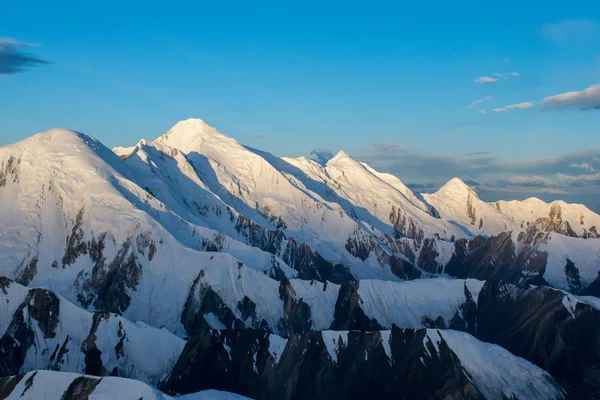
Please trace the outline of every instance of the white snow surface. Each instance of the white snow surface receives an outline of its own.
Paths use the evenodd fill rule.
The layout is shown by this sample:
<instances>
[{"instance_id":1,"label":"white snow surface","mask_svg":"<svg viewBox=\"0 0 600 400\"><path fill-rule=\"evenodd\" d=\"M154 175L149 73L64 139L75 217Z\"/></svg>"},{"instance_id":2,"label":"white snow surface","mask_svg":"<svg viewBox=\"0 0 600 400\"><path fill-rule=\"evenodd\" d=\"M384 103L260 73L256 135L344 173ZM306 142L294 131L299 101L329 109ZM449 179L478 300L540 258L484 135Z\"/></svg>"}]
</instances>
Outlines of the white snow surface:
<instances>
[{"instance_id":1,"label":"white snow surface","mask_svg":"<svg viewBox=\"0 0 600 400\"><path fill-rule=\"evenodd\" d=\"M560 399L565 397L561 390L554 382L548 373L524 359L515 356L500 346L482 342L467 333L449 330L428 330L428 336L433 342L439 337L443 338L454 353L458 356L465 371L470 375L472 382L483 394L487 399L498 399L515 397L521 399Z\"/></svg>"},{"instance_id":2,"label":"white snow surface","mask_svg":"<svg viewBox=\"0 0 600 400\"><path fill-rule=\"evenodd\" d=\"M417 329L423 327L423 318L428 317L434 320L438 317L442 317L448 323L459 310L461 305L466 302L465 291L465 285L472 296L472 299L476 302L484 282L471 279L461 280L441 278L423 279L398 283L367 280L360 281L358 292L361 300L361 307L367 317L375 319L382 327L389 328L394 324L400 327Z\"/></svg>"},{"instance_id":3,"label":"white snow surface","mask_svg":"<svg viewBox=\"0 0 600 400\"><path fill-rule=\"evenodd\" d=\"M130 379L115 377L103 377L89 396L89 400L122 399L167 400L179 399L188 400L243 400L248 398L240 395L214 390L208 390L181 396L171 397L142 382ZM65 372L40 370L27 373L19 382L5 400L50 400L59 399L74 380L80 377L85 377L91 379L101 379L97 377ZM33 382L30 387L27 387L27 381L32 378Z\"/></svg>"},{"instance_id":4,"label":"white snow surface","mask_svg":"<svg viewBox=\"0 0 600 400\"><path fill-rule=\"evenodd\" d=\"M287 344L287 339L281 337L276 335L271 334L269 337L269 352L275 360L276 365L278 363Z\"/></svg>"},{"instance_id":5,"label":"white snow surface","mask_svg":"<svg viewBox=\"0 0 600 400\"><path fill-rule=\"evenodd\" d=\"M207 390L199 392L185 395L173 397L173 399L180 400L249 400L249 398L238 394L227 392L215 390Z\"/></svg>"},{"instance_id":6,"label":"white snow surface","mask_svg":"<svg viewBox=\"0 0 600 400\"><path fill-rule=\"evenodd\" d=\"M337 357L341 348L347 347L348 343L348 331L321 331L322 338L325 345L328 353L332 360L337 364Z\"/></svg>"}]
</instances>

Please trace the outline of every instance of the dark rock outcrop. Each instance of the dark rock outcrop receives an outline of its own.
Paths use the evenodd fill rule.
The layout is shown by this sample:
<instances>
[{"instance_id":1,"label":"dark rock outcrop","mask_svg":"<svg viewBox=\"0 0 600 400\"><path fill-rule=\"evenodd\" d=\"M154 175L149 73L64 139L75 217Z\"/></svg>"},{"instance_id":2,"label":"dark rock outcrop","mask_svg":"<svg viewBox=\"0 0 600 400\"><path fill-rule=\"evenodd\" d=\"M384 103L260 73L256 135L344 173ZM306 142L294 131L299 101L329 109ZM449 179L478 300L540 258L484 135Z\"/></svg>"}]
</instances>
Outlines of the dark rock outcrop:
<instances>
[{"instance_id":1,"label":"dark rock outcrop","mask_svg":"<svg viewBox=\"0 0 600 400\"><path fill-rule=\"evenodd\" d=\"M334 321L331 327L334 330L379 330L383 329L376 321L366 316L360 305L361 301L358 292L360 281L346 283L341 285L335 307Z\"/></svg>"},{"instance_id":2,"label":"dark rock outcrop","mask_svg":"<svg viewBox=\"0 0 600 400\"><path fill-rule=\"evenodd\" d=\"M11 155L6 162L2 161L0 165L0 188L4 187L9 183L19 183L19 172L18 167L21 163L21 158L17 158Z\"/></svg>"},{"instance_id":3,"label":"dark rock outcrop","mask_svg":"<svg viewBox=\"0 0 600 400\"><path fill-rule=\"evenodd\" d=\"M393 327L389 344L390 354L386 353L380 332L350 332L347 336L347 343L337 339L336 355L332 356L325 342L332 340L320 332L292 335L277 360L269 351L270 337L262 331L250 330L230 332L204 332L191 338L168 379L161 385L163 390L172 393L190 393L209 388L231 391L259 399L275 398L281 399L330 398L359 399L376 397L382 399L402 398L461 399L483 399L484 397L472 383L462 367L458 358L443 340L435 347L425 336L426 330L404 330Z\"/></svg>"},{"instance_id":4,"label":"dark rock outcrop","mask_svg":"<svg viewBox=\"0 0 600 400\"><path fill-rule=\"evenodd\" d=\"M567 391L571 397L581 399L600 398L600 312L588 305L577 301L572 297L561 291L545 287L523 289L500 282L486 282L479 296L479 306L477 322L477 336L482 340L498 344L515 354L528 360L549 372Z\"/></svg>"},{"instance_id":5,"label":"dark rock outcrop","mask_svg":"<svg viewBox=\"0 0 600 400\"><path fill-rule=\"evenodd\" d=\"M38 327L45 338L51 338L55 337L55 330L57 326L59 313L60 301L54 293L44 289L31 289L23 302L19 306L13 315L10 323L4 334L0 339L0 355L0 376L16 375L19 372L25 360L26 355L30 347L35 345L35 334L31 325L31 320L36 321Z\"/></svg>"},{"instance_id":6,"label":"dark rock outcrop","mask_svg":"<svg viewBox=\"0 0 600 400\"><path fill-rule=\"evenodd\" d=\"M539 246L547 240L548 234L540 231L532 226L525 232L520 232L516 244L513 240L511 232L501 233L495 236L488 237L479 235L470 240L464 239L455 240L455 252L444 270L447 274L460 278L473 278L483 280L500 280L511 283L518 284L530 283L537 285L547 284L543 278L548 254L544 251L539 250Z\"/></svg>"}]
</instances>

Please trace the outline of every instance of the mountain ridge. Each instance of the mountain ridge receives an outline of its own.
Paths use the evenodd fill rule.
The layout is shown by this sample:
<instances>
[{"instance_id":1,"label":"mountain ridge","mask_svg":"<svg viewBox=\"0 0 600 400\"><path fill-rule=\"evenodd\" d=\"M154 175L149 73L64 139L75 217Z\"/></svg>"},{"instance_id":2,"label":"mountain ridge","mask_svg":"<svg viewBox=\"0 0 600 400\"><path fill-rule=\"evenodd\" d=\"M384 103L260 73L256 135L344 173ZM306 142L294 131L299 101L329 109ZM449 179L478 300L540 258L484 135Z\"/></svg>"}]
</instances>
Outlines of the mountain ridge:
<instances>
[{"instance_id":1,"label":"mountain ridge","mask_svg":"<svg viewBox=\"0 0 600 400\"><path fill-rule=\"evenodd\" d=\"M335 361L337 341L317 348L307 342L354 330L362 334L359 347L363 353L347 352L347 366L370 378L367 355L379 353L380 332L400 327L407 338L421 337L423 329L462 331L459 347L473 338L490 341L527 360L527 369L542 367L569 393L600 394L591 383L600 360L583 356L574 369L562 370L559 365L590 351L584 337L600 323L597 298L600 294L600 217L582 205L532 200L486 203L462 180L454 178L435 193L418 198L399 178L379 172L342 151L324 165L305 158L282 158L238 143L199 119L180 122L156 140L141 139L134 147L110 149L86 134L60 129L46 131L16 144L0 147L0 296L18 288L24 296L9 307L0 302L8 320L0 319L1 342L16 350L19 332L34 331L55 312L55 296L63 308L56 339L47 339L47 353L53 354L56 341L85 342L92 331L94 315L109 315L108 321L121 321L133 339L139 326L127 321L143 321L149 328L166 330L178 348L195 336L220 343L219 334L242 338L245 330L257 331L240 342L241 360L282 350L284 341L291 338L316 356L307 366L317 368L330 380L339 372L326 366ZM428 351L434 362L410 366L420 376L420 391L432 384L436 370L444 365L456 372L450 382L480 397L498 398L500 391L485 392L481 382L472 389L462 367L477 360L471 371L487 367L483 360L465 357L456 365L456 353L435 350L435 346L415 342L414 351ZM119 354L116 322L98 338L107 369L129 360L126 346ZM262 369L255 360L236 370L253 388L230 386L215 387L254 395L260 383L255 374L272 379L276 365ZM524 321L536 318L550 339L571 338L563 354L547 354L542 342ZM149 369L130 368L135 378L160 387L169 368L151 376L141 374L156 367L148 359ZM32 357L26 369L48 368L47 356L23 350L23 357ZM257 353L252 349L260 335L276 335L280 338ZM84 354L72 347L69 372L88 373L78 367ZM523 398L524 393L543 398L542 393L514 385L514 396ZM195 353L180 357L181 372L197 361ZM553 389L555 384L536 372L533 381ZM507 332L531 343L527 352ZM273 381L272 393L281 393L282 381ZM85 321L85 329L69 327L72 321ZM504 318L511 309L519 318ZM562 390L548 389L558 397ZM42 299L31 303L26 296ZM28 372L13 368L10 373Z\"/></svg>"}]
</instances>

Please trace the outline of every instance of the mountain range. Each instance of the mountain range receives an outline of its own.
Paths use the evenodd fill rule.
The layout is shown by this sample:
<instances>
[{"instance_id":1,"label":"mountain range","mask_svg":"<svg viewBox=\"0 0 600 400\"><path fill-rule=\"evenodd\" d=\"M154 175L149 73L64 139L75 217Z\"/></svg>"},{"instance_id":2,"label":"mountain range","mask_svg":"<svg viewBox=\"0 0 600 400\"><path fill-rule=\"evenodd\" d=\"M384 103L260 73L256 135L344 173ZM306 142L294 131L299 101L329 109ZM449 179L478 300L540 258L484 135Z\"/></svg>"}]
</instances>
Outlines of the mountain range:
<instances>
[{"instance_id":1,"label":"mountain range","mask_svg":"<svg viewBox=\"0 0 600 400\"><path fill-rule=\"evenodd\" d=\"M0 377L0 398L39 397L41 392L55 398L116 397L125 389L131 398L235 398L239 395L268 399L337 398L406 398L505 399L600 398L600 216L584 206L557 201L549 204L539 200L483 202L474 190L456 177L432 194L415 194L396 176L379 172L342 151L325 164L305 158L283 158L239 144L199 119L182 120L161 137L129 147L108 148L91 136L64 129L53 129L0 149Z\"/></svg>"}]
</instances>

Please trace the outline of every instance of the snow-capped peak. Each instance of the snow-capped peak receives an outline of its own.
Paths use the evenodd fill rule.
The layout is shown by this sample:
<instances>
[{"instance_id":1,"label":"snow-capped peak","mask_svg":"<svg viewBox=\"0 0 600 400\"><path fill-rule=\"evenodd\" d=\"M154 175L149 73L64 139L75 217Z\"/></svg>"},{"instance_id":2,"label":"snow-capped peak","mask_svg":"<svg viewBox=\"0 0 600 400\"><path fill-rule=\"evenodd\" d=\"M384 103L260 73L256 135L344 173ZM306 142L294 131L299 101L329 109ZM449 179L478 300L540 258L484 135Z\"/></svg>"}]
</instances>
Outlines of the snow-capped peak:
<instances>
[{"instance_id":1,"label":"snow-capped peak","mask_svg":"<svg viewBox=\"0 0 600 400\"><path fill-rule=\"evenodd\" d=\"M343 150L340 150L335 156L328 161L326 165L328 166L347 162L356 162L350 155Z\"/></svg>"},{"instance_id":2,"label":"snow-capped peak","mask_svg":"<svg viewBox=\"0 0 600 400\"><path fill-rule=\"evenodd\" d=\"M435 195L439 197L444 196L450 196L452 197L469 195L469 194L477 198L479 198L477 194L474 190L458 177L455 177L450 180L437 191Z\"/></svg>"},{"instance_id":3,"label":"snow-capped peak","mask_svg":"<svg viewBox=\"0 0 600 400\"><path fill-rule=\"evenodd\" d=\"M156 142L176 148L186 152L196 149L208 140L221 139L228 139L233 140L222 134L215 128L209 125L201 119L195 119L191 118L179 122L171 128L168 132L156 139Z\"/></svg>"}]
</instances>

